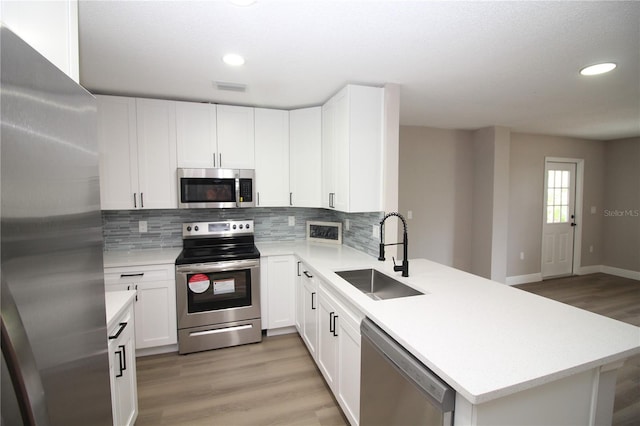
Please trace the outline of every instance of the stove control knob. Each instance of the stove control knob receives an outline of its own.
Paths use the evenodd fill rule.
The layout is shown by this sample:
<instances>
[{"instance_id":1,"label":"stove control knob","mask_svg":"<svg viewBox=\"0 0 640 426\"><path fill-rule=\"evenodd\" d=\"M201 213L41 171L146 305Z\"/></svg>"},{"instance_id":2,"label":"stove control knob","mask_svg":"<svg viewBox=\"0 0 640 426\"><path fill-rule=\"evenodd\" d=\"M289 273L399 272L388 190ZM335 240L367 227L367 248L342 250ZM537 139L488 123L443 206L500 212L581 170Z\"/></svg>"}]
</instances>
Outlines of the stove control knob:
<instances>
[{"instance_id":1,"label":"stove control knob","mask_svg":"<svg viewBox=\"0 0 640 426\"><path fill-rule=\"evenodd\" d=\"M234 230L238 227L234 224L233 227Z\"/></svg>"},{"instance_id":2,"label":"stove control knob","mask_svg":"<svg viewBox=\"0 0 640 426\"><path fill-rule=\"evenodd\" d=\"M195 226L194 230L197 232L199 229L199 227L197 226Z\"/></svg>"},{"instance_id":3,"label":"stove control knob","mask_svg":"<svg viewBox=\"0 0 640 426\"><path fill-rule=\"evenodd\" d=\"M241 223L239 226L240 229L243 229L243 225Z\"/></svg>"},{"instance_id":4,"label":"stove control knob","mask_svg":"<svg viewBox=\"0 0 640 426\"><path fill-rule=\"evenodd\" d=\"M192 230L191 226L187 226L186 230L189 232Z\"/></svg>"}]
</instances>

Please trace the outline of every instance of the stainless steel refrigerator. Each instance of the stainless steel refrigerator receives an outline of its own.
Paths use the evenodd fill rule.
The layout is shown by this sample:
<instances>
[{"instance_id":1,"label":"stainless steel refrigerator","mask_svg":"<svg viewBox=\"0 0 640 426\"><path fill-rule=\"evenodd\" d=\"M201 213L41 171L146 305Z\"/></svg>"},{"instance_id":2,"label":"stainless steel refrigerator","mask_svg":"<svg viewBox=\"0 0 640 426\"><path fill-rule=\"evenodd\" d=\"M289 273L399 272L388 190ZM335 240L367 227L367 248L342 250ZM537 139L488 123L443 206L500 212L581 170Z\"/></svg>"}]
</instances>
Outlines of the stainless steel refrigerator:
<instances>
[{"instance_id":1,"label":"stainless steel refrigerator","mask_svg":"<svg viewBox=\"0 0 640 426\"><path fill-rule=\"evenodd\" d=\"M1 191L0 232L2 337L1 412L2 425L30 424L71 425L112 425L102 255L102 221L100 211L96 117L96 101L92 96L4 26L0 34Z\"/></svg>"}]
</instances>

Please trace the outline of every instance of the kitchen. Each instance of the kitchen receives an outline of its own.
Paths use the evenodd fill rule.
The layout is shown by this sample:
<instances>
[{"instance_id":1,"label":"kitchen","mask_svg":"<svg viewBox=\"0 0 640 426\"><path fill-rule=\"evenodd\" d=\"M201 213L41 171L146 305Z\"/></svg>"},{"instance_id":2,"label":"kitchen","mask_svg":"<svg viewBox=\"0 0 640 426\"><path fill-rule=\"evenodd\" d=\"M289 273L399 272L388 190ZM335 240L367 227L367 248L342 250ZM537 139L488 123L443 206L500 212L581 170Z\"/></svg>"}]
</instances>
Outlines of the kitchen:
<instances>
[{"instance_id":1,"label":"kitchen","mask_svg":"<svg viewBox=\"0 0 640 426\"><path fill-rule=\"evenodd\" d=\"M530 241L540 239L541 231L535 236L523 235L521 241L510 228L508 235L504 227L486 226L478 219L488 217L494 221L517 222L524 215L511 203L518 199L518 185L509 186L501 177L505 173L515 182L538 186L537 180L521 172L509 175L510 162L504 162L505 145L510 145L515 158L531 159L530 146L541 143L561 147L547 154L559 157L580 158L584 150L588 150L587 164L596 162L598 171L585 170L585 196L583 202L587 210L592 206L602 210L609 204L613 209L615 200L605 200L605 193L601 186L593 191L593 180L616 179L604 170L610 158L625 157L624 152L623 142L606 144L601 140L614 139L622 140L628 136L637 136L633 126L629 132L592 141L584 135L572 137L558 136L551 138L534 135L545 132L531 130L518 132L499 127L491 128L489 132L459 131L399 126L400 138L390 129L385 138L389 151L379 155L386 160L401 157L399 170L393 171L393 161L386 161L384 185L382 210L350 213L348 208L333 210L329 206L289 207L289 191L285 191L285 202L272 207L257 207L244 210L178 210L174 208L144 209L135 210L130 206L113 209L103 208L104 235L106 253L121 250L138 250L144 248L178 249L172 255L174 260L182 245L182 223L193 222L244 219L248 213L255 222L255 240L263 256L268 253L261 248L261 244L276 240L294 242L306 239L306 221L338 222L343 224L343 245L377 257L380 235L373 228L381 219L381 211L413 211L413 219L409 218L410 236L409 258L426 258L502 282L508 282L507 278L521 282L528 277L539 273L541 248ZM596 222L593 226L582 226L581 232L584 243L581 251L583 262L579 265L594 268L600 265L609 265L614 272L638 270L636 266L611 262L602 251L605 241L617 225L615 221L607 221L598 214L585 215L585 221ZM439 196L440 208L419 212L410 191L420 190L413 182L438 182L442 184L441 192L432 193ZM399 87L389 84L384 86L388 129L398 128L397 118L392 114L411 102L412 93L403 89L400 103ZM182 96L168 94L151 96L154 89L145 88L145 84L161 86L166 84L159 82L135 82L139 92L128 89L96 90L107 95L131 94L145 98L174 99L189 99L195 104L200 95ZM439 156L423 156L423 161L433 161L429 168L421 164L404 167L403 158L418 157L403 149L411 144L419 145L421 141L433 150L439 150ZM309 103L294 101L280 108L320 106L348 80L338 86L334 86L315 96L317 101ZM218 92L221 96L215 99L220 105L231 104L261 105L263 101L239 101L242 92ZM483 164L486 153L473 148L473 141L478 146L486 143L492 148L491 163L495 162L496 168L487 174L473 164ZM393 226L387 225L385 239L390 242L401 240L401 233ZM493 193L494 203L484 203L473 198L473 193ZM480 185L486 177L491 180L492 190L485 192ZM254 13L250 9L229 9L231 14ZM320 167L320 161L306 162L305 168ZM418 178L404 175L415 171L423 172ZM579 145L577 137L589 148L571 148ZM462 202L461 206L452 211L450 206ZM528 163L524 163L523 171L533 167ZM178 195L169 196L170 201L175 203ZM108 69L115 76L113 69L104 64L103 68ZM130 196L126 194L126 202L133 203ZM80 3L81 18L84 7L89 7ZM145 198L146 203L154 202L153 198ZM97 16L103 13L97 4ZM538 169L541 178L544 163ZM257 96L250 89L246 95ZM629 95L622 96L616 92L619 98L627 99ZM435 111L430 114L434 116L444 113ZM409 191L409 196L402 196L405 189ZM453 140L451 144L442 144L449 139ZM256 185L261 185L261 179L256 179ZM121 5L129 14L128 6ZM537 198L536 203L543 198L541 194ZM508 208L499 207L506 202ZM410 134L411 140L402 136ZM486 124L492 127L496 121ZM487 127L475 125L469 128ZM503 219L506 211L509 219ZM255 7L264 7L259 2ZM103 188L101 195L108 193ZM424 147L410 147L417 150ZM447 164L453 165L448 171ZM389 247L388 258L392 255ZM394 196L394 190L400 193Z\"/></svg>"}]
</instances>

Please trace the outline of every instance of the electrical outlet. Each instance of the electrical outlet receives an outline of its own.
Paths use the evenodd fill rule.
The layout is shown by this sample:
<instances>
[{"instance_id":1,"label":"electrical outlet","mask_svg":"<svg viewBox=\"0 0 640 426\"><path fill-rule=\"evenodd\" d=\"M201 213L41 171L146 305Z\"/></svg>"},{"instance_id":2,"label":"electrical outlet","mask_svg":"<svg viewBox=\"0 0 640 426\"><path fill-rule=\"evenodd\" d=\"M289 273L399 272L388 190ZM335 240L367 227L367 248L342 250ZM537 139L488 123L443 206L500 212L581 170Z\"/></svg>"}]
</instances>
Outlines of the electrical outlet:
<instances>
[{"instance_id":1,"label":"electrical outlet","mask_svg":"<svg viewBox=\"0 0 640 426\"><path fill-rule=\"evenodd\" d=\"M380 226L378 225L373 225L372 230L372 236L377 238L378 236L379 238L380 230Z\"/></svg>"},{"instance_id":2,"label":"electrical outlet","mask_svg":"<svg viewBox=\"0 0 640 426\"><path fill-rule=\"evenodd\" d=\"M344 224L345 231L349 231L350 227L350 221L349 219L345 219Z\"/></svg>"},{"instance_id":3,"label":"electrical outlet","mask_svg":"<svg viewBox=\"0 0 640 426\"><path fill-rule=\"evenodd\" d=\"M147 221L139 221L139 232L142 233L146 233L147 231Z\"/></svg>"},{"instance_id":4,"label":"electrical outlet","mask_svg":"<svg viewBox=\"0 0 640 426\"><path fill-rule=\"evenodd\" d=\"M291 226L295 226L295 216L288 216L288 225Z\"/></svg>"},{"instance_id":5,"label":"electrical outlet","mask_svg":"<svg viewBox=\"0 0 640 426\"><path fill-rule=\"evenodd\" d=\"M520 260L524 260L524 252L520 252Z\"/></svg>"},{"instance_id":6,"label":"electrical outlet","mask_svg":"<svg viewBox=\"0 0 640 426\"><path fill-rule=\"evenodd\" d=\"M412 219L413 216L412 211L413 210L408 210L407 215L407 219Z\"/></svg>"},{"instance_id":7,"label":"electrical outlet","mask_svg":"<svg viewBox=\"0 0 640 426\"><path fill-rule=\"evenodd\" d=\"M592 213L590 214L596 214L596 206L591 206L590 212Z\"/></svg>"},{"instance_id":8,"label":"electrical outlet","mask_svg":"<svg viewBox=\"0 0 640 426\"><path fill-rule=\"evenodd\" d=\"M589 248L589 252L592 253L594 252L594 248L593 245L590 245Z\"/></svg>"}]
</instances>

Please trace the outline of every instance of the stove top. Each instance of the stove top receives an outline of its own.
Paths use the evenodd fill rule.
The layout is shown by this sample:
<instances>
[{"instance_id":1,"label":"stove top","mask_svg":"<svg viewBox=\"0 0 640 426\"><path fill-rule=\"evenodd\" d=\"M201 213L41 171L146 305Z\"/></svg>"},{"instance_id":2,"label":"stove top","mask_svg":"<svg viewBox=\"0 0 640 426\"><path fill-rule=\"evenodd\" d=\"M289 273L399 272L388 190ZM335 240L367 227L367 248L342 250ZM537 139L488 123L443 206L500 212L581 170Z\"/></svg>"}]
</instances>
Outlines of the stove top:
<instances>
[{"instance_id":1,"label":"stove top","mask_svg":"<svg viewBox=\"0 0 640 426\"><path fill-rule=\"evenodd\" d=\"M243 220L239 221L211 222L183 223L183 249L176 261L176 265L200 263L206 263L259 258L260 254L254 243L253 220Z\"/></svg>"}]
</instances>

